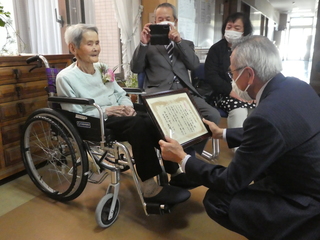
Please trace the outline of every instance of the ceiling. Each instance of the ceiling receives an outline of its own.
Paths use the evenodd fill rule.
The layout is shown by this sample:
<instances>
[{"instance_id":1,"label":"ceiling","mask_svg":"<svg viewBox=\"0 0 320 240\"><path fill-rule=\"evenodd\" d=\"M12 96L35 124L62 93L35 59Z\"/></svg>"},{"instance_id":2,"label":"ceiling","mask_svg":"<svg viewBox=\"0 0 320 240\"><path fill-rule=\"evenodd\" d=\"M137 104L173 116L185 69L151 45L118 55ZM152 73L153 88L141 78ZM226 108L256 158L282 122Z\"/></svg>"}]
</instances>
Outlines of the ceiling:
<instances>
[{"instance_id":1,"label":"ceiling","mask_svg":"<svg viewBox=\"0 0 320 240\"><path fill-rule=\"evenodd\" d=\"M276 9L281 13L286 13L290 14L297 13L303 13L307 14L309 13L313 15L314 15L318 6L318 0L268 0L272 6Z\"/></svg>"}]
</instances>

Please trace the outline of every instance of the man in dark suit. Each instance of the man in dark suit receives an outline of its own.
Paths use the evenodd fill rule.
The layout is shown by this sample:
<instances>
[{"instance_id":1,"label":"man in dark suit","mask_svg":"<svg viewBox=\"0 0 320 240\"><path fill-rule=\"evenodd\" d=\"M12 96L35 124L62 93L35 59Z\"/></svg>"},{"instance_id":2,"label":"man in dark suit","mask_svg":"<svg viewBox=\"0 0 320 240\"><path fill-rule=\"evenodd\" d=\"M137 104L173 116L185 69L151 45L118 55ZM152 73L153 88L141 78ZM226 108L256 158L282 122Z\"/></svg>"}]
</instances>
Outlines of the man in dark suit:
<instances>
[{"instance_id":1,"label":"man in dark suit","mask_svg":"<svg viewBox=\"0 0 320 240\"><path fill-rule=\"evenodd\" d=\"M204 120L209 126L214 138L222 138L226 140L230 148L239 147L228 167L210 164L187 155L175 140L167 137L167 142L161 140L160 143L163 157L181 164L188 178L209 188L203 202L209 216L224 227L241 234L250 239L274 239L320 240L320 98L308 84L293 77L284 77L280 72L282 68L279 54L276 48L265 36L251 36L243 39L235 47L231 56L230 74L236 85L237 91L246 99L256 99L257 107L244 123L243 128L231 129L221 129L211 122Z\"/></svg>"},{"instance_id":2,"label":"man in dark suit","mask_svg":"<svg viewBox=\"0 0 320 240\"><path fill-rule=\"evenodd\" d=\"M193 70L197 68L199 64L199 59L195 53L193 42L182 39L176 27L178 21L176 13L175 7L169 3L162 3L155 9L155 24L169 24L171 29L168 36L173 46L173 50L168 53L165 45L150 45L150 30L149 26L153 23L149 23L145 25L141 33L141 41L134 53L131 63L131 72L140 73L144 72L146 76L144 85L146 93L152 93L169 90L173 90L183 88L188 88L193 97L202 116L218 124L220 120L220 115L218 111L207 103L205 101L192 85L188 72L188 70ZM169 58L172 54L172 60Z\"/></svg>"}]
</instances>

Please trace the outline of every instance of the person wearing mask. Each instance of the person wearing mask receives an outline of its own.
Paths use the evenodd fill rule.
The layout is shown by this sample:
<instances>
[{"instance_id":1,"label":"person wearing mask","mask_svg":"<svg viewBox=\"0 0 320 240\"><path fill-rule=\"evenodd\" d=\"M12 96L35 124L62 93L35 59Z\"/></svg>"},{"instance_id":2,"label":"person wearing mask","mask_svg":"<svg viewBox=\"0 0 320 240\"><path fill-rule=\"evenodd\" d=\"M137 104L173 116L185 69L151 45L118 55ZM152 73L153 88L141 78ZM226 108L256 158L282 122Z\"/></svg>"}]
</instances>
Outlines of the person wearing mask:
<instances>
[{"instance_id":1,"label":"person wearing mask","mask_svg":"<svg viewBox=\"0 0 320 240\"><path fill-rule=\"evenodd\" d=\"M218 124L220 120L220 115L217 110L206 102L193 86L190 80L188 70L193 70L197 68L199 64L199 59L195 53L193 42L181 38L180 34L177 29L177 23L178 21L175 7L169 3L162 3L155 8L155 23L147 23L143 28L141 35L141 41L135 50L131 62L131 71L135 73L145 73L144 88L147 94L170 90L175 90L184 88L188 89L201 115L206 118ZM150 30L150 24L166 24L170 25L170 30L168 34L170 41L170 45L151 45L150 42L151 37ZM201 155L207 141L203 141L203 142L195 146L194 149Z\"/></svg>"},{"instance_id":2,"label":"person wearing mask","mask_svg":"<svg viewBox=\"0 0 320 240\"><path fill-rule=\"evenodd\" d=\"M243 122L252 111L256 105L251 101L247 101L239 96L239 93L233 86L231 78L227 74L230 64L231 47L234 41L244 36L251 35L253 30L252 25L248 17L243 13L237 12L228 16L224 22L221 30L224 37L210 48L205 61L205 79L211 86L214 93L214 104L219 108L228 113L227 126L231 128L236 127L242 127Z\"/></svg>"},{"instance_id":3,"label":"person wearing mask","mask_svg":"<svg viewBox=\"0 0 320 240\"><path fill-rule=\"evenodd\" d=\"M203 201L207 213L212 219L226 228L243 235L249 239L262 240L278 239L313 240L320 240L320 126L319 122L320 116L320 104L320 98L312 87L305 82L293 77L286 77L281 73L282 63L277 47L266 37L262 36L249 36L242 39L235 45L230 60L230 72L242 98L248 101L256 100L257 107L247 118L241 128L232 128L222 129L212 122L203 120L209 127L213 137L219 139L225 139L230 147L239 147L228 167L208 163L187 155L176 140L166 137L167 142L160 140L159 144L164 158L179 163L189 178L194 181L206 186L208 190Z\"/></svg>"},{"instance_id":4,"label":"person wearing mask","mask_svg":"<svg viewBox=\"0 0 320 240\"><path fill-rule=\"evenodd\" d=\"M142 182L142 190L145 202L149 203L172 204L176 204L185 201L191 196L188 190L169 185L159 186L153 178L163 171L154 148L159 148L158 141L160 137L156 128L149 116L145 113L136 112L130 99L126 96L126 92L119 86L110 72L106 64L99 62L99 55L101 50L98 29L94 25L82 24L76 24L68 27L65 33L65 40L71 53L76 57L76 61L66 68L60 71L56 79L56 83L57 95L63 97L87 98L94 99L96 104L100 106L104 112L105 123L105 127L112 130L115 138L119 141L128 141L131 145L137 172ZM99 116L98 110L93 106L69 104L61 104L62 109L98 118ZM174 176L180 175L178 164L163 160L166 171Z\"/></svg>"}]
</instances>

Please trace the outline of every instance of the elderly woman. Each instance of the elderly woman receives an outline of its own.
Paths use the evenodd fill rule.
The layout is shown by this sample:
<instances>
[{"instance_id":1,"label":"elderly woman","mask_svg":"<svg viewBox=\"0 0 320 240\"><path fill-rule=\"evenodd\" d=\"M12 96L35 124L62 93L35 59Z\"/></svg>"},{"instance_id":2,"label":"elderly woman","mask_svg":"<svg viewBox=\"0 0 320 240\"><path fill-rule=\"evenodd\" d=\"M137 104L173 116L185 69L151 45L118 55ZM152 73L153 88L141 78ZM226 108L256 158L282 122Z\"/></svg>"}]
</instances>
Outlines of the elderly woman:
<instances>
[{"instance_id":1,"label":"elderly woman","mask_svg":"<svg viewBox=\"0 0 320 240\"><path fill-rule=\"evenodd\" d=\"M229 128L242 127L243 122L255 107L255 104L247 101L240 97L238 92L233 88L231 79L228 74L230 63L231 48L234 41L244 36L251 35L253 30L252 25L248 17L244 13L236 12L227 17L221 29L224 38L213 45L209 50L205 63L205 78L212 87L215 94L215 104L221 109L228 113L227 123Z\"/></svg>"},{"instance_id":2,"label":"elderly woman","mask_svg":"<svg viewBox=\"0 0 320 240\"><path fill-rule=\"evenodd\" d=\"M67 28L65 35L65 40L71 53L76 57L77 61L61 71L58 75L56 80L57 92L58 96L86 98L94 99L97 104L100 105L104 112L105 124L106 128L114 130L115 138L120 141L127 141L131 144L134 158L135 159L137 172L142 182L142 191L146 202L152 202L174 204L182 202L186 200L190 197L190 192L185 189L170 185L160 186L155 182L154 177L161 173L162 169L154 148L158 147L159 134L148 115L136 112L130 99L126 96L126 92L114 80L113 72L108 72L108 66L99 62L100 44L98 30L95 26L82 24L77 24ZM96 108L92 106L88 106L67 104L62 104L62 109L95 117L99 116ZM181 180L181 173L177 164L164 161L166 171L171 174L172 179L177 175Z\"/></svg>"}]
</instances>

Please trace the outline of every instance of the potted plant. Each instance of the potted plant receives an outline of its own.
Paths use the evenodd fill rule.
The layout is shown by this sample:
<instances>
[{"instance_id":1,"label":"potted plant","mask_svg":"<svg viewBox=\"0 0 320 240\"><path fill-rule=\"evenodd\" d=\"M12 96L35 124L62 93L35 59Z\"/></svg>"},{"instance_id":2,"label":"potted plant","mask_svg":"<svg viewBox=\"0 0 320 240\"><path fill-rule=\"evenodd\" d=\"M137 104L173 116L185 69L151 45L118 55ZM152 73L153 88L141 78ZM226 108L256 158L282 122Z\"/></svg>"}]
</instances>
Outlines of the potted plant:
<instances>
[{"instance_id":1,"label":"potted plant","mask_svg":"<svg viewBox=\"0 0 320 240\"><path fill-rule=\"evenodd\" d=\"M2 4L0 2L0 27L5 27L5 26L7 23L8 19L10 19L10 17L11 13L9 12L5 12L3 8L4 8Z\"/></svg>"},{"instance_id":2,"label":"potted plant","mask_svg":"<svg viewBox=\"0 0 320 240\"><path fill-rule=\"evenodd\" d=\"M133 74L130 70L130 74L128 75L126 81L125 79L125 83L126 87L131 88L138 88L138 75L134 73ZM129 94L130 98L133 103L137 103L138 99L138 96L135 94Z\"/></svg>"},{"instance_id":3,"label":"potted plant","mask_svg":"<svg viewBox=\"0 0 320 240\"><path fill-rule=\"evenodd\" d=\"M12 51L18 51L10 49L11 45L14 43L16 43L16 37L18 37L21 41L21 49L23 49L25 48L25 44L18 34L15 30L12 23L11 14L10 12L4 10L4 8L3 4L0 3L0 28L5 28L6 39L4 44L2 45L4 46L0 46L0 55L12 55L16 54Z\"/></svg>"}]
</instances>

